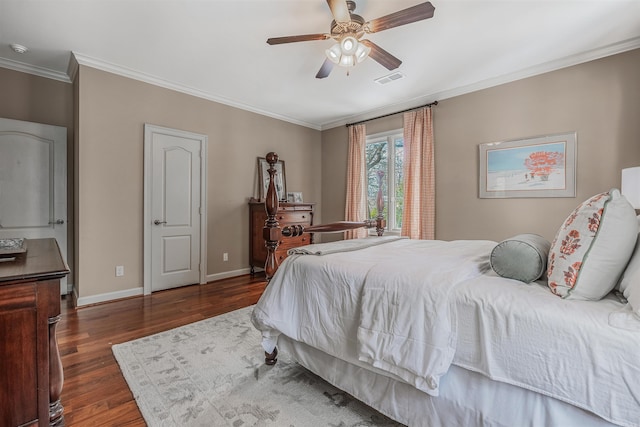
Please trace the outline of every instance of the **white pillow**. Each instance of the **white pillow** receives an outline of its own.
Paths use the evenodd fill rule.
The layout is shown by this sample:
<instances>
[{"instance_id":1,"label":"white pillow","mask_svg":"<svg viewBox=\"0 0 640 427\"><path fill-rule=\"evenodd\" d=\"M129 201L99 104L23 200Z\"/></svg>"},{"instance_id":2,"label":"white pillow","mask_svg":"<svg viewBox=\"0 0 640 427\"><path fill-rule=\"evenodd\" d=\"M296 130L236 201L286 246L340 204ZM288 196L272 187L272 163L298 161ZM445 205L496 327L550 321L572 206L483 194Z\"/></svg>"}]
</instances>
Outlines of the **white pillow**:
<instances>
[{"instance_id":1,"label":"white pillow","mask_svg":"<svg viewBox=\"0 0 640 427\"><path fill-rule=\"evenodd\" d=\"M635 211L628 201L620 193L619 189L613 189L608 192L596 195L579 205L565 221L556 235L549 254L548 267L548 285L553 293L566 299L600 300L615 287L630 258L637 240L638 226Z\"/></svg>"}]
</instances>

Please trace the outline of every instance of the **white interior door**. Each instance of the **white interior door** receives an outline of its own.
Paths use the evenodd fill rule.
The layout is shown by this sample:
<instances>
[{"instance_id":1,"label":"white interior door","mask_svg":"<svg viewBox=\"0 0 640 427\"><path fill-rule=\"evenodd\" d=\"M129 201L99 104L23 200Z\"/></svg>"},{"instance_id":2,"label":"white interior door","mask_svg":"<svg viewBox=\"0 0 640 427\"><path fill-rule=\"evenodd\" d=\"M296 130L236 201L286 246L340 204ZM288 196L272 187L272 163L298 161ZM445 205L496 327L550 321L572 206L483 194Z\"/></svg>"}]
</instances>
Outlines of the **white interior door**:
<instances>
[{"instance_id":1,"label":"white interior door","mask_svg":"<svg viewBox=\"0 0 640 427\"><path fill-rule=\"evenodd\" d=\"M65 262L67 258L67 143L66 128L36 123L7 119L0 119L0 238L56 238ZM67 280L63 277L60 288L62 294L67 294Z\"/></svg>"},{"instance_id":2,"label":"white interior door","mask_svg":"<svg viewBox=\"0 0 640 427\"><path fill-rule=\"evenodd\" d=\"M145 229L150 244L145 249L145 257L149 262L149 275L150 289L145 279L145 293L160 290L203 282L204 272L202 257L204 222L202 213L203 181L204 172L203 163L203 152L206 146L207 136L145 124L145 188L148 195L145 211Z\"/></svg>"}]
</instances>

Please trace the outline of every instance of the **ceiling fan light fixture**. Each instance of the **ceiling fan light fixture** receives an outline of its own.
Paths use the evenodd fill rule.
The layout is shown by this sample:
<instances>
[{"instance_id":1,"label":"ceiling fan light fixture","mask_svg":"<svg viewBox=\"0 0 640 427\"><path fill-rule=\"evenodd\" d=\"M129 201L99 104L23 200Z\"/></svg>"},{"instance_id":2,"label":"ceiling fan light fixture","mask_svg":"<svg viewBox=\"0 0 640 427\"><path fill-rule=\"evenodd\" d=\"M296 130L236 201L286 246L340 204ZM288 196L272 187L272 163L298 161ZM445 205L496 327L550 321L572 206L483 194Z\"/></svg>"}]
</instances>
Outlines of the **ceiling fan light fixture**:
<instances>
[{"instance_id":1,"label":"ceiling fan light fixture","mask_svg":"<svg viewBox=\"0 0 640 427\"><path fill-rule=\"evenodd\" d=\"M355 55L357 63L361 62L369 56L371 49L371 48L359 42L358 41L358 46L356 50Z\"/></svg>"},{"instance_id":2,"label":"ceiling fan light fixture","mask_svg":"<svg viewBox=\"0 0 640 427\"><path fill-rule=\"evenodd\" d=\"M355 65L356 64L356 60L354 55L342 55L340 59L339 65L343 67L351 67Z\"/></svg>"},{"instance_id":3,"label":"ceiling fan light fixture","mask_svg":"<svg viewBox=\"0 0 640 427\"><path fill-rule=\"evenodd\" d=\"M341 52L340 44L336 43L330 48L325 51L327 58L333 62L333 63L338 64L340 63L340 59L342 55L342 50Z\"/></svg>"},{"instance_id":4,"label":"ceiling fan light fixture","mask_svg":"<svg viewBox=\"0 0 640 427\"><path fill-rule=\"evenodd\" d=\"M343 38L340 42L340 46L343 54L346 55L351 55L355 54L359 44L360 44L356 38L352 36L348 36Z\"/></svg>"},{"instance_id":5,"label":"ceiling fan light fixture","mask_svg":"<svg viewBox=\"0 0 640 427\"><path fill-rule=\"evenodd\" d=\"M325 51L327 58L334 63L343 67L352 67L366 59L371 51L371 48L359 42L356 37L351 36L347 36L335 44Z\"/></svg>"}]
</instances>

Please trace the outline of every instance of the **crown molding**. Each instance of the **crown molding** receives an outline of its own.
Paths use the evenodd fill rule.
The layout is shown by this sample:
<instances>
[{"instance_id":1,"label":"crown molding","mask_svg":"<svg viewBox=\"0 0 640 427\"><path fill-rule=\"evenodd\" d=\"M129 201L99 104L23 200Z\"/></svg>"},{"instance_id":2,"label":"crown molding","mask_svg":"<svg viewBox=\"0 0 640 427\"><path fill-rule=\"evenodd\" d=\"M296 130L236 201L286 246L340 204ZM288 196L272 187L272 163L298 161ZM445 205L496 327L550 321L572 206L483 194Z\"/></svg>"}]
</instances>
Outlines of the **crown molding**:
<instances>
[{"instance_id":1,"label":"crown molding","mask_svg":"<svg viewBox=\"0 0 640 427\"><path fill-rule=\"evenodd\" d=\"M75 56L72 51L70 57L67 69L67 76L68 74L70 81L74 81L77 74L78 68L79 70L79 65L77 60Z\"/></svg>"},{"instance_id":2,"label":"crown molding","mask_svg":"<svg viewBox=\"0 0 640 427\"><path fill-rule=\"evenodd\" d=\"M66 73L55 71L42 67L36 66L5 58L0 58L0 67L38 76L55 80L67 83L71 83L71 81Z\"/></svg>"},{"instance_id":3,"label":"crown molding","mask_svg":"<svg viewBox=\"0 0 640 427\"><path fill-rule=\"evenodd\" d=\"M171 82L158 77L136 71L110 63L76 52L72 52L72 56L79 65L86 66L150 84L190 95L236 108L306 127L317 130L321 130L318 124L301 121L293 118L280 115L267 111L223 97L217 96L183 85Z\"/></svg>"},{"instance_id":4,"label":"crown molding","mask_svg":"<svg viewBox=\"0 0 640 427\"><path fill-rule=\"evenodd\" d=\"M555 60L490 79L428 95L419 96L407 101L364 112L334 121L322 123L312 123L264 110L223 97L210 94L190 87L165 80L158 77L136 71L88 56L78 52L71 52L68 68L66 73L32 65L0 57L0 67L6 68L67 83L71 83L75 78L80 65L87 66L118 75L168 89L276 119L320 131L325 130L355 122L369 119L407 109L437 100L442 100L557 70L635 49L640 48L640 36L613 44Z\"/></svg>"},{"instance_id":5,"label":"crown molding","mask_svg":"<svg viewBox=\"0 0 640 427\"><path fill-rule=\"evenodd\" d=\"M386 106L378 109L372 110L335 121L325 123L320 126L321 130L325 130L345 125L349 123L365 120L412 108L417 106L458 96L493 87L542 74L577 65L632 50L640 47L640 36L617 43L565 57L497 77L443 91L433 94L417 97L405 102Z\"/></svg>"}]
</instances>

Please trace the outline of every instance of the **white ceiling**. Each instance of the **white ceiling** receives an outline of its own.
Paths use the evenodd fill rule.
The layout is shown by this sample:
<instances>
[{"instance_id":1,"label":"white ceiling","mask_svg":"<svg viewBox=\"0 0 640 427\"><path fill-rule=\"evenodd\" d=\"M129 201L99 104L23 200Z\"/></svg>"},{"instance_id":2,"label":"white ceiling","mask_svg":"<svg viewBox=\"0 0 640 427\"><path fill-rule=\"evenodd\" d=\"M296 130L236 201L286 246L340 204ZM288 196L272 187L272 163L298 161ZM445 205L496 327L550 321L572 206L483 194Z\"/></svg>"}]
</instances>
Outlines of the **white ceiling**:
<instances>
[{"instance_id":1,"label":"white ceiling","mask_svg":"<svg viewBox=\"0 0 640 427\"><path fill-rule=\"evenodd\" d=\"M316 80L315 76L324 60L324 50L331 46L332 40L305 42L268 46L265 39L272 37L329 32L332 17L326 0L0 0L0 66L69 81L71 51L80 63L320 130L400 110L640 47L640 0L500 0L431 0L436 10L433 18L365 36L403 61L398 71L406 77L385 85L375 84L374 79L393 73L370 58L353 68L348 77L344 69L335 66L329 78ZM358 0L355 13L369 20L418 4L423 0ZM30 49L20 56L9 48L10 42L25 45Z\"/></svg>"}]
</instances>

